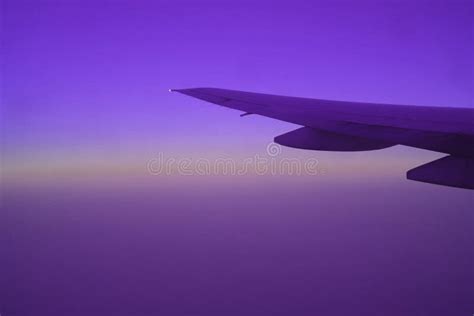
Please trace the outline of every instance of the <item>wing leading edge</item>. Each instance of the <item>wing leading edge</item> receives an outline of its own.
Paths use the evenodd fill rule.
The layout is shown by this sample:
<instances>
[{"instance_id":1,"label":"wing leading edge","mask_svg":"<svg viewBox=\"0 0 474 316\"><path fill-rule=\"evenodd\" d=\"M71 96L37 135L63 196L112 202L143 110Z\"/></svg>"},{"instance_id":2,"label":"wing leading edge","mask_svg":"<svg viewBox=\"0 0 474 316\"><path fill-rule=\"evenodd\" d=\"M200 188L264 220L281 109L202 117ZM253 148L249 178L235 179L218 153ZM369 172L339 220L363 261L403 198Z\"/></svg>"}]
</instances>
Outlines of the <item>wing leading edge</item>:
<instances>
[{"instance_id":1,"label":"wing leading edge","mask_svg":"<svg viewBox=\"0 0 474 316\"><path fill-rule=\"evenodd\" d=\"M304 126L304 127L275 138L276 142L286 146L305 149L339 151L348 151L381 149L398 144L450 154L450 163L430 163L411 170L407 176L411 180L472 189L472 173L465 172L465 164L474 165L474 109L381 104L323 100L273 95L212 88L195 88L171 90L209 102L248 113L260 115ZM437 174L436 177L419 176L419 169L429 165L430 174ZM460 159L465 162L459 164Z\"/></svg>"}]
</instances>

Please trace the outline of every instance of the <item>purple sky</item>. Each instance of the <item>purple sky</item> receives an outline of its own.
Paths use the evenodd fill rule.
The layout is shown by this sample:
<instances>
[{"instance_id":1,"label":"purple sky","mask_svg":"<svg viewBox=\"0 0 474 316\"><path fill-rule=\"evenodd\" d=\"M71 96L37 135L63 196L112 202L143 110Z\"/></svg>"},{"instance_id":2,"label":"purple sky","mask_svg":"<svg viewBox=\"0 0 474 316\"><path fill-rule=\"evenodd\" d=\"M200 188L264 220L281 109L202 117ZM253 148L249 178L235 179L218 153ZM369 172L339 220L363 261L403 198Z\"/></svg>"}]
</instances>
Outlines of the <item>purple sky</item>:
<instances>
[{"instance_id":1,"label":"purple sky","mask_svg":"<svg viewBox=\"0 0 474 316\"><path fill-rule=\"evenodd\" d=\"M2 169L0 227L0 314L5 315L244 315L364 315L411 316L471 315L474 311L474 233L473 192L405 180L405 171L443 155L399 146L380 151L356 153L326 153L283 148L280 158L317 159L326 173L317 176L219 177L154 177L147 173L147 162L161 153L168 157L202 158L231 157L240 160L263 152L275 136L295 129L294 125L256 116L240 118L240 113L167 91L171 88L216 87L306 97L402 104L474 107L473 63L474 9L473 1L176 1L46 1L2 0L2 74L1 122Z\"/></svg>"},{"instance_id":2,"label":"purple sky","mask_svg":"<svg viewBox=\"0 0 474 316\"><path fill-rule=\"evenodd\" d=\"M221 1L12 1L3 1L3 69L4 85L2 103L4 157L8 167L16 164L29 165L33 154L38 160L85 161L120 159L134 165L158 151L186 154L204 154L210 151L254 153L275 136L291 129L291 125L259 117L242 119L234 112L166 92L168 88L178 88L207 86L310 97L392 103L455 106L473 106L473 3L469 1L291 1L284 2Z\"/></svg>"}]
</instances>

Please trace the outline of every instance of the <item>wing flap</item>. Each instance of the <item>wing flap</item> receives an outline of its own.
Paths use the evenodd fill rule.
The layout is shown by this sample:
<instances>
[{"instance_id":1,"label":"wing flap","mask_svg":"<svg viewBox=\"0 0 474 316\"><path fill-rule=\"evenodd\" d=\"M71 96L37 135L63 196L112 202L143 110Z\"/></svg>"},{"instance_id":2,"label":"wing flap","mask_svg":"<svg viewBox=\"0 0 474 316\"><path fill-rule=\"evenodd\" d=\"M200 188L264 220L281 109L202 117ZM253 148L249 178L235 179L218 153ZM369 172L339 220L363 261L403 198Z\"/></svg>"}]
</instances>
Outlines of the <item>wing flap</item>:
<instances>
[{"instance_id":1,"label":"wing flap","mask_svg":"<svg viewBox=\"0 0 474 316\"><path fill-rule=\"evenodd\" d=\"M303 127L276 137L275 137L274 141L278 144L289 147L303 149L330 151L364 151L382 149L396 145L397 144L376 140L354 136L329 132L308 127Z\"/></svg>"}]
</instances>

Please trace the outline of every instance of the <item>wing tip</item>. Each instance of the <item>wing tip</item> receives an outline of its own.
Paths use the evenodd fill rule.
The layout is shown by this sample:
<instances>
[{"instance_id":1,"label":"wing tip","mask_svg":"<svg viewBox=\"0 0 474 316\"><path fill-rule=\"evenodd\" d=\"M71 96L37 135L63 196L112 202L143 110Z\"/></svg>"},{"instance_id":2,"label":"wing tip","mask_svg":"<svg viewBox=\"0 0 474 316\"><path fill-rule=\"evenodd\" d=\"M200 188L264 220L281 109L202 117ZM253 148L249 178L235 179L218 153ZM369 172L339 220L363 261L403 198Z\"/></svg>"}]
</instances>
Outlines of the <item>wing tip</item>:
<instances>
[{"instance_id":1,"label":"wing tip","mask_svg":"<svg viewBox=\"0 0 474 316\"><path fill-rule=\"evenodd\" d=\"M171 88L167 90L170 92L176 92L193 91L211 90L223 90L223 89L207 87L193 87L191 88L187 88L175 89ZM232 90L228 90L226 91L230 91Z\"/></svg>"},{"instance_id":2,"label":"wing tip","mask_svg":"<svg viewBox=\"0 0 474 316\"><path fill-rule=\"evenodd\" d=\"M173 93L171 92L176 92L183 93L187 91L190 91L198 89L196 88L192 88L176 89L171 88L167 90L169 91L167 92Z\"/></svg>"}]
</instances>

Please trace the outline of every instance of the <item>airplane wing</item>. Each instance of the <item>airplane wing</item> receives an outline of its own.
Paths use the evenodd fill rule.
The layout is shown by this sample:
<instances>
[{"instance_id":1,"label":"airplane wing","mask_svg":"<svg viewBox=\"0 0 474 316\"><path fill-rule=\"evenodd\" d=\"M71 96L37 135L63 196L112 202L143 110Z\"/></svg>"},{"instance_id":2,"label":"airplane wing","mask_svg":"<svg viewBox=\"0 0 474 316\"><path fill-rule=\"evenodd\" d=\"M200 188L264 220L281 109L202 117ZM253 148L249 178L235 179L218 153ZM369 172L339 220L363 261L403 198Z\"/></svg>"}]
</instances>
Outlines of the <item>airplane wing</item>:
<instances>
[{"instance_id":1,"label":"airplane wing","mask_svg":"<svg viewBox=\"0 0 474 316\"><path fill-rule=\"evenodd\" d=\"M322 100L256 93L213 88L171 89L170 90L209 102L248 113L255 114L300 125L304 127L276 137L275 142L285 146L304 149L336 151L360 151L380 149L399 144L448 154L448 156L408 171L407 178L418 181L462 188L474 189L474 108L437 107L383 104Z\"/></svg>"}]
</instances>

